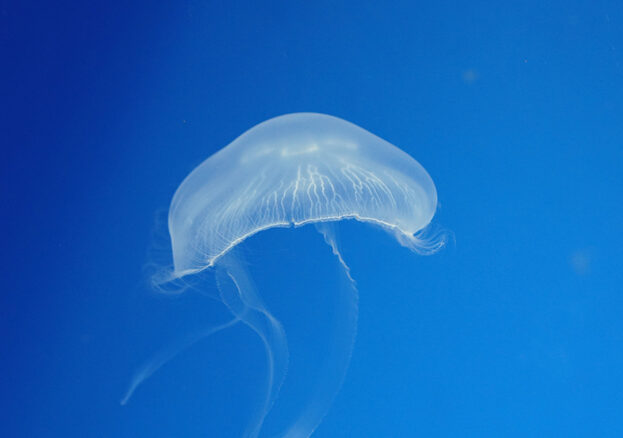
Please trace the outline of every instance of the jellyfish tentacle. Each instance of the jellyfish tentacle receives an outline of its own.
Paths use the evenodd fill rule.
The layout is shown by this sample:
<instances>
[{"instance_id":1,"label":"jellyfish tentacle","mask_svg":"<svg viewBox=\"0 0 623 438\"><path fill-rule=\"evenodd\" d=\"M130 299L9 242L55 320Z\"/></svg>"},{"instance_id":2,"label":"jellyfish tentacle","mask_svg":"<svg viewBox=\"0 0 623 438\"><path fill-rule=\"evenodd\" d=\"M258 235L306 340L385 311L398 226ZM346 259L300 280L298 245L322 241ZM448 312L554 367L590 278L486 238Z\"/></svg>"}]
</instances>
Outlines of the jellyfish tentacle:
<instances>
[{"instance_id":1,"label":"jellyfish tentacle","mask_svg":"<svg viewBox=\"0 0 623 438\"><path fill-rule=\"evenodd\" d=\"M334 225L330 223L324 222L316 223L315 226L317 230L323 237L326 244L329 245L332 250L332 252L337 258L340 264L343 268L345 273L355 290L356 290L356 282L351 275L351 269L346 263L338 247L337 242L335 235Z\"/></svg>"},{"instance_id":2,"label":"jellyfish tentacle","mask_svg":"<svg viewBox=\"0 0 623 438\"><path fill-rule=\"evenodd\" d=\"M256 292L246 270L234 255L228 255L217 270L217 283L223 302L235 316L259 336L265 348L267 365L267 378L264 398L261 407L247 427L244 436L250 438L254 438L258 436L266 417L273 406L287 373L288 361L288 350L285 332L281 324L268 310Z\"/></svg>"},{"instance_id":3,"label":"jellyfish tentacle","mask_svg":"<svg viewBox=\"0 0 623 438\"><path fill-rule=\"evenodd\" d=\"M333 339L325 361L321 366L317 385L308 399L310 400L295 420L283 433L278 435L281 438L306 438L311 436L327 413L335 397L343 384L346 373L349 366L356 338L358 317L358 303L359 299L356 284L350 273L350 268L346 263L339 249L332 224L328 223L316 224L316 228L333 251L343 276L343 286L336 288L335 295L336 302L334 312L333 330L336 335Z\"/></svg>"},{"instance_id":4,"label":"jellyfish tentacle","mask_svg":"<svg viewBox=\"0 0 623 438\"><path fill-rule=\"evenodd\" d=\"M150 360L145 363L136 371L124 396L119 403L122 405L126 405L138 387L146 380L162 367L183 351L189 348L199 341L214 334L233 326L241 320L236 317L231 320L223 324L198 331L164 348L154 355Z\"/></svg>"}]
</instances>

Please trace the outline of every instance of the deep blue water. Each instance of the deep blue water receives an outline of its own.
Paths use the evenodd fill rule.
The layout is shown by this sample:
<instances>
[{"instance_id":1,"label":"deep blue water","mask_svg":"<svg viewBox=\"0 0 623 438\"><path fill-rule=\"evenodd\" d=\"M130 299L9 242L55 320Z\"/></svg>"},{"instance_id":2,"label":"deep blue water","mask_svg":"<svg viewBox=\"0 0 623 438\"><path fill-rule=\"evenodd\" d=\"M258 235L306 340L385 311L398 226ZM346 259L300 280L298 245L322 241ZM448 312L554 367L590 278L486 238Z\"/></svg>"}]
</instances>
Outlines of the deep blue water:
<instances>
[{"instance_id":1,"label":"deep blue water","mask_svg":"<svg viewBox=\"0 0 623 438\"><path fill-rule=\"evenodd\" d=\"M359 287L359 328L351 365L340 393L314 436L323 437L623 437L623 249L623 4L617 1L439 2L171 2L33 2L27 0L0 4L2 199L2 247L0 435L10 437L237 437L262 375L263 352L255 336L239 326L186 349L143 384L125 407L119 404L134 371L160 349L229 316L206 292L167 298L149 288L145 273L152 264L168 263L166 212L175 189L192 168L255 124L281 114L302 111L329 113L357 124L406 150L426 168L436 183L440 203L433 223L454 235L448 246L432 256L416 256L373 227L347 223L338 227L341 247ZM324 332L321 287L333 277L330 252L311 227L270 231L245 243L245 256L260 285L269 283L276 292L268 298L287 320L312 327L296 336L312 358ZM306 376L292 364L292 379L304 385ZM295 408L298 394L283 390L291 402L281 412Z\"/></svg>"}]
</instances>

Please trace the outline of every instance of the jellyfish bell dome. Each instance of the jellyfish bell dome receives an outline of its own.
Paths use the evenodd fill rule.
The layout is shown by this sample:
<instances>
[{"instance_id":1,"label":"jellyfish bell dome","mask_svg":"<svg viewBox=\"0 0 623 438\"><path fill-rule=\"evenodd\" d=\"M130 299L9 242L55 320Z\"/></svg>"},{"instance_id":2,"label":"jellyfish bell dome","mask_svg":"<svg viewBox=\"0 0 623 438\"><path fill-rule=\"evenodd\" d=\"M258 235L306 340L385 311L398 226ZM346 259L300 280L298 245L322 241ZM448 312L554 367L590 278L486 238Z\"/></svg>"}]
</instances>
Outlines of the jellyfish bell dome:
<instances>
[{"instance_id":1,"label":"jellyfish bell dome","mask_svg":"<svg viewBox=\"0 0 623 438\"><path fill-rule=\"evenodd\" d=\"M236 245L259 231L274 227L299 226L303 224L351 219L375 224L392 233L401 244L415 250L422 244L416 234L428 225L436 211L437 195L433 181L424 168L413 158L392 144L353 124L337 117L314 113L296 113L277 117L256 125L195 168L180 185L172 200L169 216L169 228L172 244L174 266L173 277L179 277L213 266L219 258Z\"/></svg>"}]
</instances>

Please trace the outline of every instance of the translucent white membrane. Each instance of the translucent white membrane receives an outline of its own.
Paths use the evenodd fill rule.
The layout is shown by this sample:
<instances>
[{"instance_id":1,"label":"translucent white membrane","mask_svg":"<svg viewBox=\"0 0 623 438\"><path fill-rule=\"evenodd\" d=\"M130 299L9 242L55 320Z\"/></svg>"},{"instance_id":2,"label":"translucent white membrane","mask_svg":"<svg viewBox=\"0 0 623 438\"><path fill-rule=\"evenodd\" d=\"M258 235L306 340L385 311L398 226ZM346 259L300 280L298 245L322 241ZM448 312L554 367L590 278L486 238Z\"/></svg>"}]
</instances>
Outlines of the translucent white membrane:
<instances>
[{"instance_id":1,"label":"translucent white membrane","mask_svg":"<svg viewBox=\"0 0 623 438\"><path fill-rule=\"evenodd\" d=\"M330 221L350 219L373 223L392 233L399 243L419 252L431 252L443 245L443 235L429 242L418 237L431 220L436 210L437 197L435 187L429 175L419 163L398 148L355 125L335 117L310 113L300 113L278 117L257 125L202 163L186 178L175 193L169 212L169 230L172 242L174 271L154 278L156 284L170 280L175 284L202 276L185 276L213 266L220 300L232 313L233 319L226 324L209 328L165 349L145 364L135 375L122 402L126 403L138 387L177 353L203 338L219 332L240 322L257 334L266 348L266 374L261 401L245 424L243 437L305 438L310 436L326 414L341 385L350 361L357 330L358 291L349 267L340 250ZM297 226L313 222L335 256L339 268L337 281L328 282L332 289L329 299L331 322L322 326L329 344L317 362L299 361L298 366L306 366L315 376L310 386L297 386L298 380L287 380L290 356L285 328L263 301L261 291L256 289L236 246L254 233L273 227ZM296 404L278 401L281 385L294 384ZM302 252L301 265L311 256ZM297 345L300 353L308 344ZM290 325L299 320L299 312ZM306 332L311 328L306 324L302 329ZM301 394L295 388L305 388Z\"/></svg>"},{"instance_id":2,"label":"translucent white membrane","mask_svg":"<svg viewBox=\"0 0 623 438\"><path fill-rule=\"evenodd\" d=\"M174 264L173 277L180 277L213 266L217 259L243 240L262 230L274 227L297 226L308 223L334 221L348 218L376 224L393 233L401 244L417 250L420 242L415 234L429 224L436 210L437 196L434 183L424 168L409 155L386 141L347 121L331 116L313 113L296 113L273 118L252 128L199 165L183 182L175 193L169 212L169 230L171 234Z\"/></svg>"}]
</instances>

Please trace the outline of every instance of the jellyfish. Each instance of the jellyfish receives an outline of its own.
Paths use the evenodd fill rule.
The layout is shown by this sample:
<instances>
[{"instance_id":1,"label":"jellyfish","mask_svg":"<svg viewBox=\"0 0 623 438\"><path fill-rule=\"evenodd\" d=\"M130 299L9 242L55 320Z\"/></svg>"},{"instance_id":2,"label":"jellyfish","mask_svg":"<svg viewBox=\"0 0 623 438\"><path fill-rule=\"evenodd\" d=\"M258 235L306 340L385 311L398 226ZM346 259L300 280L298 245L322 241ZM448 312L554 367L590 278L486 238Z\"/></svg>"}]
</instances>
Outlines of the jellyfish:
<instances>
[{"instance_id":1,"label":"jellyfish","mask_svg":"<svg viewBox=\"0 0 623 438\"><path fill-rule=\"evenodd\" d=\"M220 300L232 314L232 321L205 331L158 355L136 373L122 402L126 403L139 385L180 350L204 337L238 324L243 324L256 333L264 346L267 372L262 401L245 428L244 437L253 438L260 436L266 418L277 400L288 369L288 344L285 329L262 299L262 293L256 287L238 249L241 243L260 232L273 228L314 225L332 253L345 281L334 287L341 314L336 324L343 333L335 338L330 357L332 361L320 375L318 384L277 436L290 438L310 436L322 420L340 387L349 364L356 334L358 299L357 285L339 247L332 224L339 221L352 220L371 224L389 233L401 245L421 254L433 253L445 243L443 237L425 234L436 210L437 196L435 185L426 170L412 157L392 144L343 119L318 113L296 113L273 118L252 128L204 161L187 176L175 193L170 206L168 220L173 262L172 268L157 279L159 283L188 279L207 271L213 272ZM301 255L300 263L309 262Z\"/></svg>"}]
</instances>

